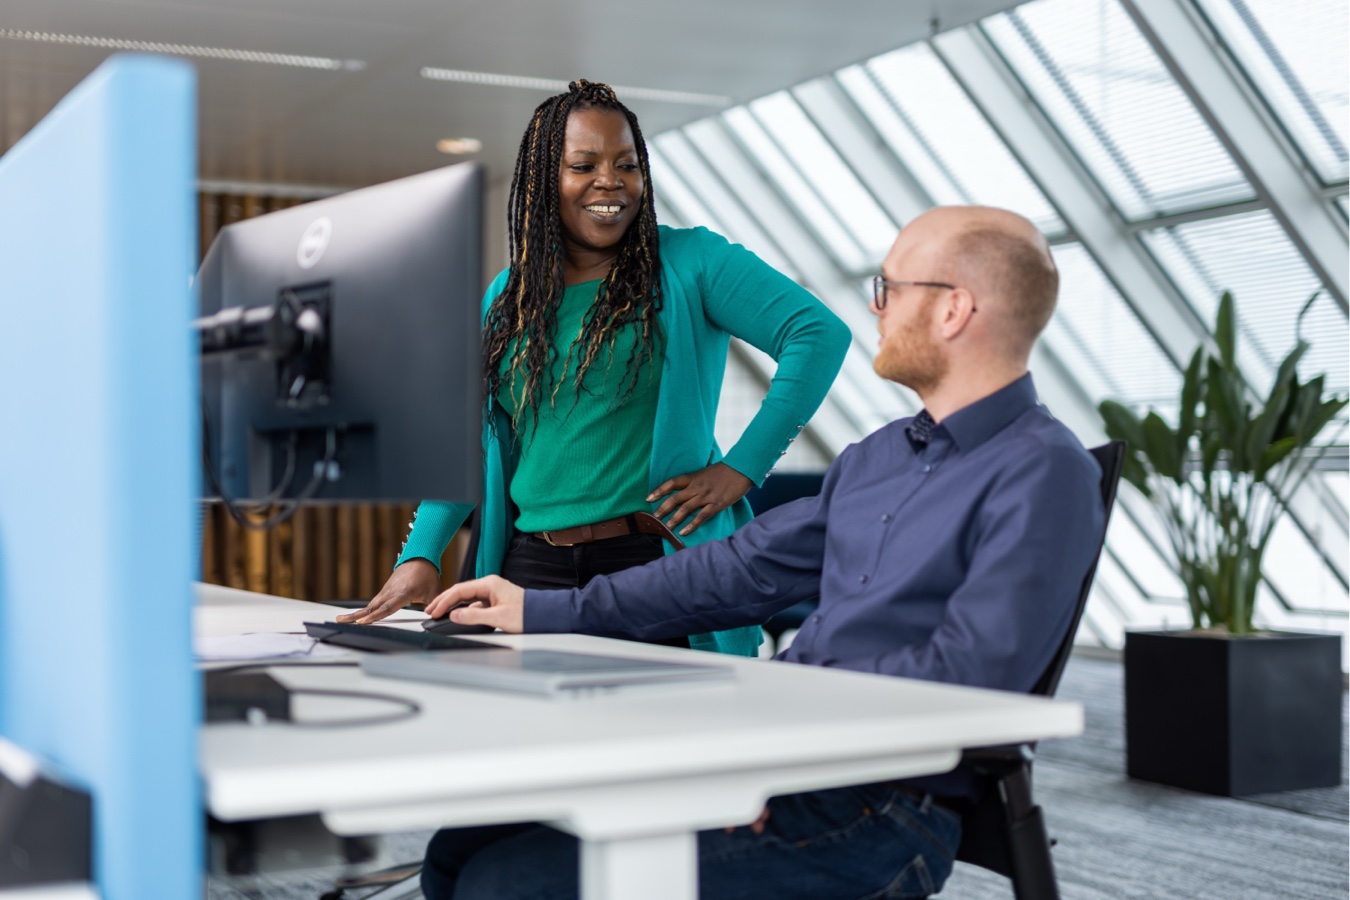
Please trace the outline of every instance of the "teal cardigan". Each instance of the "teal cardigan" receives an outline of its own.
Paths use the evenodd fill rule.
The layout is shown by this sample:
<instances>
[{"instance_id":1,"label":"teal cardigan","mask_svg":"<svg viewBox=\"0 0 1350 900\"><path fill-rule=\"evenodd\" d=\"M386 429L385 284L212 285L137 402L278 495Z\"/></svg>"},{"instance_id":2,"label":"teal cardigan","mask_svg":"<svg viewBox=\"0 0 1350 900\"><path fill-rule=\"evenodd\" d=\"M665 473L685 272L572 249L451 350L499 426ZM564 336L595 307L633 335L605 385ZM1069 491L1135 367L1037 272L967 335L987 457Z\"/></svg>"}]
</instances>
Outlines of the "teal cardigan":
<instances>
[{"instance_id":1,"label":"teal cardigan","mask_svg":"<svg viewBox=\"0 0 1350 900\"><path fill-rule=\"evenodd\" d=\"M655 488L670 477L696 471L720 460L759 485L821 403L840 368L852 336L847 327L814 296L747 250L703 228L678 229L659 227L663 301L659 319L667 339L649 467L649 486ZM476 572L479 577L499 573L513 530L514 513L508 489L518 456L507 411L490 397L483 429L484 475ZM732 334L775 358L777 369L761 407L733 447L723 456L714 439L715 418ZM419 557L438 565L445 548L474 505L424 500L419 508L397 564ZM756 655L761 638L758 626L689 637L692 648L749 656ZM743 499L710 519L684 541L690 545L723 538L752 518L748 503ZM490 285L483 299L483 314L506 285L508 271L502 271Z\"/></svg>"}]
</instances>

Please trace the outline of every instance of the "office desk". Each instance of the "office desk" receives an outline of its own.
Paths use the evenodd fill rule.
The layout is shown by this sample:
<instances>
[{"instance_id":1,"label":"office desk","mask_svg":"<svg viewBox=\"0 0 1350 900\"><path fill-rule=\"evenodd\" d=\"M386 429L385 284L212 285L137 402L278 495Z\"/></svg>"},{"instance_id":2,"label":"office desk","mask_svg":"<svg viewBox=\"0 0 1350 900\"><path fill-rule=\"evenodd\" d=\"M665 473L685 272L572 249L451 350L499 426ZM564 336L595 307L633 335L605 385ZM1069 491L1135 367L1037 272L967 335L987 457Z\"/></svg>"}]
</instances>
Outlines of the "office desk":
<instances>
[{"instance_id":1,"label":"office desk","mask_svg":"<svg viewBox=\"0 0 1350 900\"><path fill-rule=\"evenodd\" d=\"M207 807L225 821L316 813L338 834L362 834L436 827L539 820L582 838L582 885L586 900L696 898L696 830L751 822L771 795L943 772L957 764L962 748L1081 734L1082 707L1067 702L834 670L718 656L738 669L736 682L557 701L364 676L352 668L278 668L271 673L289 686L383 692L414 700L422 706L421 716L385 726L344 729L301 729L283 726L214 725L203 730L201 757ZM339 609L205 585L198 587L197 633L219 635L268 630L301 631L301 621L332 619ZM512 646L691 660L693 651L575 635L499 635L484 638ZM391 618L415 621L421 614L404 611ZM355 716L389 710L366 704ZM297 710L305 715L305 697L297 697Z\"/></svg>"}]
</instances>

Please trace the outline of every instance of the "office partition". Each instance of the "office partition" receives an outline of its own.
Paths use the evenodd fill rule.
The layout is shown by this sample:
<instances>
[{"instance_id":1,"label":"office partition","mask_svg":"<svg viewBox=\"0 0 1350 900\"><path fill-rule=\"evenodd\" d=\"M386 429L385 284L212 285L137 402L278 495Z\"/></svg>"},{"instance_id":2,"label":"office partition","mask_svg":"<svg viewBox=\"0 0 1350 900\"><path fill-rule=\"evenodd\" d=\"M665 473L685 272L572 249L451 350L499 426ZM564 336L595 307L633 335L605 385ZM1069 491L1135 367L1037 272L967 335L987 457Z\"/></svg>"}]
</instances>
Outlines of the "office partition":
<instances>
[{"instance_id":1,"label":"office partition","mask_svg":"<svg viewBox=\"0 0 1350 900\"><path fill-rule=\"evenodd\" d=\"M199 699L191 652L191 582L196 557L197 362L189 336L190 279L195 267L195 73L184 63L154 57L117 55L98 68L0 160L0 733L94 795L95 880L104 899L192 897L200 894L202 832L195 757Z\"/></svg>"}]
</instances>

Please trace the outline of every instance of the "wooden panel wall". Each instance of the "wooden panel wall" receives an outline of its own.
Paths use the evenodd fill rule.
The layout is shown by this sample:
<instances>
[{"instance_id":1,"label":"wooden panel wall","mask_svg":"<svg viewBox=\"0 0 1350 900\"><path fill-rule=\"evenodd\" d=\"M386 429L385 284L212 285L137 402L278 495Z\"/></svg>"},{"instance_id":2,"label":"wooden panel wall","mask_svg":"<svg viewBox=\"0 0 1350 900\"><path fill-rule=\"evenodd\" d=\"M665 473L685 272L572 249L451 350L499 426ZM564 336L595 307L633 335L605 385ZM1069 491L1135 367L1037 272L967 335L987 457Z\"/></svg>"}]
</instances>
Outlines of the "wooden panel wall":
<instances>
[{"instance_id":1,"label":"wooden panel wall","mask_svg":"<svg viewBox=\"0 0 1350 900\"><path fill-rule=\"evenodd\" d=\"M290 520L265 532L246 529L235 522L219 502L204 503L202 581L303 600L370 599L379 589L392 570L415 507L407 504L305 504ZM248 195L203 193L199 194L201 249L203 255L220 228L239 220L306 202L295 198ZM441 563L443 585L448 586L457 578L469 535L463 530L448 547Z\"/></svg>"}]
</instances>

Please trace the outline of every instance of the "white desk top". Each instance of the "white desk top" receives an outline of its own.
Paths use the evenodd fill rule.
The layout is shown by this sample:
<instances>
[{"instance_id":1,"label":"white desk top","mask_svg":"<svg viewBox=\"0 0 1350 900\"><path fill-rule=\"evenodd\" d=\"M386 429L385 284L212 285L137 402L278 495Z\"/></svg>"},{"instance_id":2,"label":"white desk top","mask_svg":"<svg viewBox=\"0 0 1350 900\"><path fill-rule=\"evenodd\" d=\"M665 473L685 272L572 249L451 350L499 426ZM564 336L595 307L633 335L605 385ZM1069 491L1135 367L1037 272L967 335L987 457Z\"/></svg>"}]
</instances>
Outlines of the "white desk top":
<instances>
[{"instance_id":1,"label":"white desk top","mask_svg":"<svg viewBox=\"0 0 1350 900\"><path fill-rule=\"evenodd\" d=\"M338 833L362 833L498 821L551 820L588 839L749 822L770 795L946 771L957 763L962 748L1080 734L1083 712L1076 703L780 663L717 656L736 665L737 682L560 701L364 676L355 668L276 668L271 673L289 686L373 691L415 700L422 715L385 726L319 729L228 724L203 728L201 755L208 809L221 820L233 820L319 812ZM340 609L202 585L195 619L198 634L223 635L265 630L300 631L304 620L331 620ZM495 635L483 639L514 646L688 660L692 651L575 635ZM394 711L386 704L365 703L358 708L344 701L343 714L367 716ZM333 719L333 701L325 712L301 695L293 700L301 718L309 711ZM415 623L422 614L404 610L391 619Z\"/></svg>"}]
</instances>

